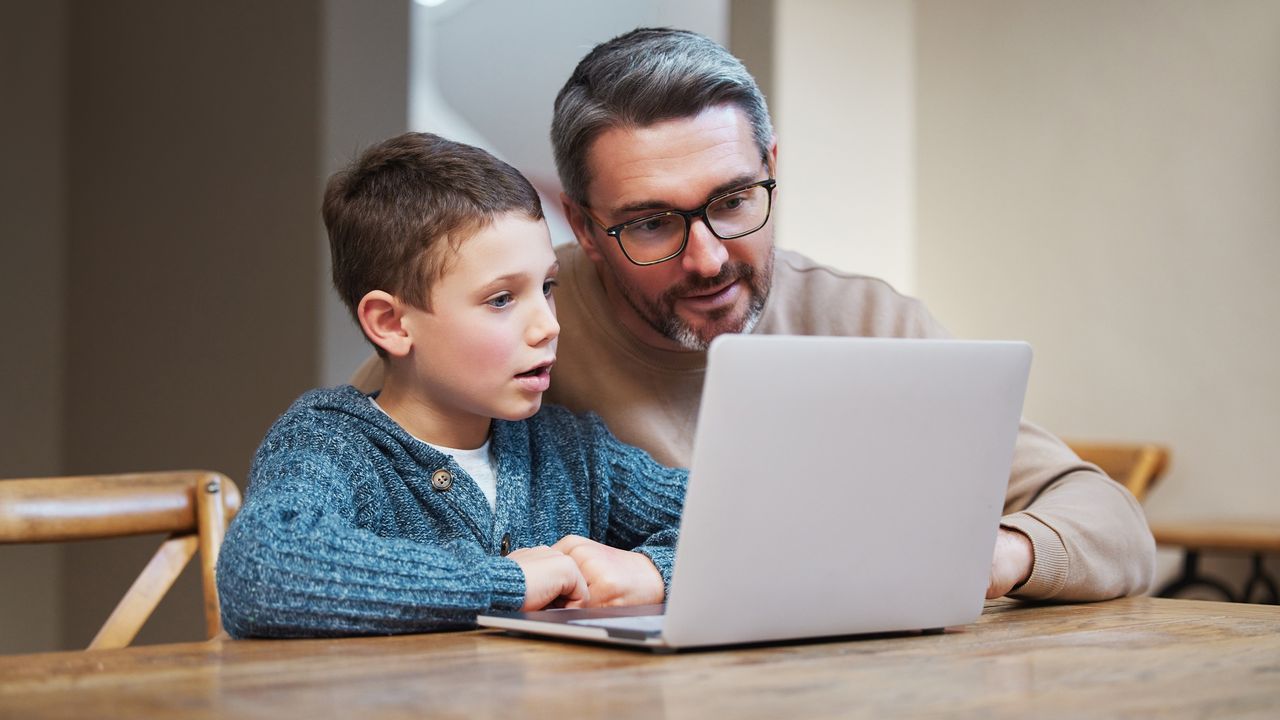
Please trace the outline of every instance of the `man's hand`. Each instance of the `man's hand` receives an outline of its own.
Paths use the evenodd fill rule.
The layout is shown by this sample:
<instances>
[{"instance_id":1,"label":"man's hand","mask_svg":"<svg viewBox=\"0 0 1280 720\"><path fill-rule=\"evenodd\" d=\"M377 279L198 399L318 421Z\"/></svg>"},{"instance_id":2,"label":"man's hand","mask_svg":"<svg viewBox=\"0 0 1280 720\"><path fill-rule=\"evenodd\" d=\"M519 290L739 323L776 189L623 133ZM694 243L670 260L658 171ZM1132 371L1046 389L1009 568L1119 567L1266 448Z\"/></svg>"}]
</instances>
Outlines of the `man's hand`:
<instances>
[{"instance_id":1,"label":"man's hand","mask_svg":"<svg viewBox=\"0 0 1280 720\"><path fill-rule=\"evenodd\" d=\"M1006 594L1029 578L1033 566L1034 554L1033 547L1029 538L1021 532L1001 527L998 532L990 573L989 585L986 595L988 599L1000 597Z\"/></svg>"},{"instance_id":2,"label":"man's hand","mask_svg":"<svg viewBox=\"0 0 1280 720\"><path fill-rule=\"evenodd\" d=\"M571 557L586 579L589 593L588 607L654 604L661 603L665 595L664 585L660 574L650 559L643 554L617 549L577 535L568 535L551 547Z\"/></svg>"},{"instance_id":3,"label":"man's hand","mask_svg":"<svg viewBox=\"0 0 1280 720\"><path fill-rule=\"evenodd\" d=\"M526 592L522 611L539 610L553 604L565 607L584 607L588 599L588 587L587 582L574 560L559 550L544 546L514 550L507 557L519 564L525 576Z\"/></svg>"}]
</instances>

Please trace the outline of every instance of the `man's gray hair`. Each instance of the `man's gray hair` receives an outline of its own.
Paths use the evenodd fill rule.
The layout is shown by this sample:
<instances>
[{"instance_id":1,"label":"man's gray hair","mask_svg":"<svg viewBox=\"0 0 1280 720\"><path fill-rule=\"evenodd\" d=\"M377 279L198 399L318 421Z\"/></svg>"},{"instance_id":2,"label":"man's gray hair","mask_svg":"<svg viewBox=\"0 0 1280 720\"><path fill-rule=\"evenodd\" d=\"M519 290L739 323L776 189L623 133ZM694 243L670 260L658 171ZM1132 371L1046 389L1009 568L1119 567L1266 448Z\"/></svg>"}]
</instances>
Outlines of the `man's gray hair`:
<instances>
[{"instance_id":1,"label":"man's gray hair","mask_svg":"<svg viewBox=\"0 0 1280 720\"><path fill-rule=\"evenodd\" d=\"M666 28L639 28L596 46L579 64L556 98L551 133L555 161L563 189L571 200L585 206L590 178L586 159L591 144L600 133L615 127L645 127L661 121L695 116L707 108L727 103L735 105L746 114L763 161L767 159L773 135L766 101L753 77L736 57L707 37L692 32Z\"/></svg>"}]
</instances>

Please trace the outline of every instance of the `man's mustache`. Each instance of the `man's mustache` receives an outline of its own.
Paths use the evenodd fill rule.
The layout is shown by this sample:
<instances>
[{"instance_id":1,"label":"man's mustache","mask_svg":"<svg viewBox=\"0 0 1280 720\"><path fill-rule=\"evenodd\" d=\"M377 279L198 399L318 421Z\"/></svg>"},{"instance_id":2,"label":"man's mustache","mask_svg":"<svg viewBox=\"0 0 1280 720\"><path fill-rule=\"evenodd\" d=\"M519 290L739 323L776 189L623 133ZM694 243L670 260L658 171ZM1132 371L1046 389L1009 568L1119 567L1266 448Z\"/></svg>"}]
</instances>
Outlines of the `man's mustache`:
<instances>
[{"instance_id":1,"label":"man's mustache","mask_svg":"<svg viewBox=\"0 0 1280 720\"><path fill-rule=\"evenodd\" d=\"M721 287L733 281L746 280L750 285L755 273L754 268L746 263L726 264L716 276L708 278L693 276L674 286L664 294L668 299L699 293Z\"/></svg>"}]
</instances>

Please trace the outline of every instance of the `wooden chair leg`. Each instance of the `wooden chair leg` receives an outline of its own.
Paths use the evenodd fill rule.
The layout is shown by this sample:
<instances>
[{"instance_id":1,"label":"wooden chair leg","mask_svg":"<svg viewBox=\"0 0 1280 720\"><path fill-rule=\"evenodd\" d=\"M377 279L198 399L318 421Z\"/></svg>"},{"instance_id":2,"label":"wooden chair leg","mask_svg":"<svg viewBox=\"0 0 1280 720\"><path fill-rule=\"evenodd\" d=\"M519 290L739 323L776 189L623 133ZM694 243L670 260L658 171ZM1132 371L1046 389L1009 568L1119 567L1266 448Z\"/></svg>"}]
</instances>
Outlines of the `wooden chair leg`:
<instances>
[{"instance_id":1,"label":"wooden chair leg","mask_svg":"<svg viewBox=\"0 0 1280 720\"><path fill-rule=\"evenodd\" d=\"M213 639L222 631L215 573L219 548L222 542L227 523L225 497L220 474L212 473L200 481L196 488L196 509L199 532L205 621L207 639Z\"/></svg>"},{"instance_id":2,"label":"wooden chair leg","mask_svg":"<svg viewBox=\"0 0 1280 720\"><path fill-rule=\"evenodd\" d=\"M113 611L106 622L90 644L89 649L113 649L126 647L131 643L149 616L196 552L198 543L197 536L193 534L172 535L163 543Z\"/></svg>"}]
</instances>

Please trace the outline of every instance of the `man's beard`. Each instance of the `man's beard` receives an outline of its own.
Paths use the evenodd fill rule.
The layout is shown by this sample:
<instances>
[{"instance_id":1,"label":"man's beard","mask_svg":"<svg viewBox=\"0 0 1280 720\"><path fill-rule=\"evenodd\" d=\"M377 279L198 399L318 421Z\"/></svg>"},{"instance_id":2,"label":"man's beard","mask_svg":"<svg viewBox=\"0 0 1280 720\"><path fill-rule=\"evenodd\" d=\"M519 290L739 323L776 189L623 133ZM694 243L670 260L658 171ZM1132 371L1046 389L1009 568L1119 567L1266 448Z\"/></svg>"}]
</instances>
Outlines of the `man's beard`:
<instances>
[{"instance_id":1,"label":"man's beard","mask_svg":"<svg viewBox=\"0 0 1280 720\"><path fill-rule=\"evenodd\" d=\"M750 333L758 323L768 296L772 279L774 256L770 251L763 269L759 272L747 262L727 263L716 276L711 278L691 277L672 287L652 301L643 297L614 273L618 288L624 298L644 321L657 332L687 350L700 351L706 350L712 340L719 335L727 333ZM741 280L749 296L746 310L740 319L729 318L733 308L721 308L705 316L706 322L698 328L690 324L675 311L676 299L704 290L709 290Z\"/></svg>"}]
</instances>

